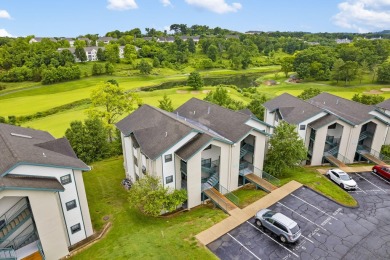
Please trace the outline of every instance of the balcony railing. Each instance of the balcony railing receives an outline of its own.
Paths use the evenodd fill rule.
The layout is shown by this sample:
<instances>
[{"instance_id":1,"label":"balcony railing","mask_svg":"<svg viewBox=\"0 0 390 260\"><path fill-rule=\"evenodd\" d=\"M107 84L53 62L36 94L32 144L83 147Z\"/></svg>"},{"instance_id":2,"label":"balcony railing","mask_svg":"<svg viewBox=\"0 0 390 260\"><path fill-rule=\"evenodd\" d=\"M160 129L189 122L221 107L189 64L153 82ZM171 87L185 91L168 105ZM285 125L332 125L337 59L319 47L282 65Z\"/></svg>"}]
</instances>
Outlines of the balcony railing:
<instances>
[{"instance_id":1,"label":"balcony railing","mask_svg":"<svg viewBox=\"0 0 390 260\"><path fill-rule=\"evenodd\" d=\"M0 248L0 259L3 259L16 260L17 258L15 250L11 248Z\"/></svg>"},{"instance_id":2,"label":"balcony railing","mask_svg":"<svg viewBox=\"0 0 390 260\"><path fill-rule=\"evenodd\" d=\"M390 157L387 156L371 148L364 145L358 145L357 148L357 152L361 154L366 152L370 154L384 162L389 164L390 162Z\"/></svg>"},{"instance_id":3,"label":"balcony railing","mask_svg":"<svg viewBox=\"0 0 390 260\"><path fill-rule=\"evenodd\" d=\"M237 206L239 206L240 202L239 198L226 188L224 187L220 184L219 185L219 192L221 193L227 198L231 201Z\"/></svg>"}]
</instances>

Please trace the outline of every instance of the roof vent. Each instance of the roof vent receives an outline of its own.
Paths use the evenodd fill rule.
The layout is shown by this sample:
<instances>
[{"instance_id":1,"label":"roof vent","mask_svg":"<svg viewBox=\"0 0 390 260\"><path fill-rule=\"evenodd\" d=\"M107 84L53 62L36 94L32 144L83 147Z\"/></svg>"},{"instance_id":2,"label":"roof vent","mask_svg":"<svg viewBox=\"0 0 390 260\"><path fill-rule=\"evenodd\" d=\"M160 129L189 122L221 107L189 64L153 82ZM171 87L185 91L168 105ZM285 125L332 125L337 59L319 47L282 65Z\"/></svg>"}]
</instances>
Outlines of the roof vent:
<instances>
[{"instance_id":1,"label":"roof vent","mask_svg":"<svg viewBox=\"0 0 390 260\"><path fill-rule=\"evenodd\" d=\"M30 139L32 139L32 137L27 135L19 134L15 133L11 133L12 136L25 138Z\"/></svg>"}]
</instances>

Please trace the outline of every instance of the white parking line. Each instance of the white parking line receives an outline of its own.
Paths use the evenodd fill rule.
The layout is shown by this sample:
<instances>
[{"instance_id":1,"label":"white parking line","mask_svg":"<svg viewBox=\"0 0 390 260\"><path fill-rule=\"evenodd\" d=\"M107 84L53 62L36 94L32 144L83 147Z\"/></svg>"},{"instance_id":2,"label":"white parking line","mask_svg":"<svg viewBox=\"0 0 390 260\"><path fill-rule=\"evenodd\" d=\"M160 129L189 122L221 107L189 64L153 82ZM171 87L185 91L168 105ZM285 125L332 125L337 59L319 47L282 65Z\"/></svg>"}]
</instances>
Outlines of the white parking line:
<instances>
[{"instance_id":1,"label":"white parking line","mask_svg":"<svg viewBox=\"0 0 390 260\"><path fill-rule=\"evenodd\" d=\"M381 188L370 181L357 173L355 174L360 177L361 178L362 178L371 184L379 189L385 193L388 193L384 190L382 189Z\"/></svg>"},{"instance_id":2,"label":"white parking line","mask_svg":"<svg viewBox=\"0 0 390 260\"><path fill-rule=\"evenodd\" d=\"M373 174L381 179L387 183L390 184L390 182L385 179L378 174L373 172L372 171Z\"/></svg>"},{"instance_id":3,"label":"white parking line","mask_svg":"<svg viewBox=\"0 0 390 260\"><path fill-rule=\"evenodd\" d=\"M338 220L338 219L324 211L313 205L304 200L297 196L293 194L289 194L292 196L300 200L316 209L324 214L325 214L330 217L334 219Z\"/></svg>"},{"instance_id":4,"label":"white parking line","mask_svg":"<svg viewBox=\"0 0 390 260\"><path fill-rule=\"evenodd\" d=\"M314 244L314 242L305 236L301 234L301 236L310 242Z\"/></svg>"},{"instance_id":5,"label":"white parking line","mask_svg":"<svg viewBox=\"0 0 390 260\"><path fill-rule=\"evenodd\" d=\"M368 194L358 186L357 185L357 189L358 189L362 192L366 194Z\"/></svg>"},{"instance_id":6,"label":"white parking line","mask_svg":"<svg viewBox=\"0 0 390 260\"><path fill-rule=\"evenodd\" d=\"M326 229L312 221L305 217L299 213L293 210L287 206L279 202L276 202L279 204L283 206L291 211L295 213L306 220L322 229L326 231L327 231Z\"/></svg>"},{"instance_id":7,"label":"white parking line","mask_svg":"<svg viewBox=\"0 0 390 260\"><path fill-rule=\"evenodd\" d=\"M261 259L250 250L239 241L235 238L229 233L226 234L228 235L239 244L244 248L256 258L256 259L261 260Z\"/></svg>"},{"instance_id":8,"label":"white parking line","mask_svg":"<svg viewBox=\"0 0 390 260\"><path fill-rule=\"evenodd\" d=\"M360 191L358 190L353 191L349 191L347 192L352 193L367 192L378 192L382 190L377 190L373 189L375 190L363 190L365 191L361 190Z\"/></svg>"},{"instance_id":9,"label":"white parking line","mask_svg":"<svg viewBox=\"0 0 390 260\"><path fill-rule=\"evenodd\" d=\"M245 221L249 224L264 234L272 240L288 251L295 256L299 258L299 256L289 249L285 247L285 246L281 244L277 241L271 237L263 231L248 221Z\"/></svg>"}]
</instances>

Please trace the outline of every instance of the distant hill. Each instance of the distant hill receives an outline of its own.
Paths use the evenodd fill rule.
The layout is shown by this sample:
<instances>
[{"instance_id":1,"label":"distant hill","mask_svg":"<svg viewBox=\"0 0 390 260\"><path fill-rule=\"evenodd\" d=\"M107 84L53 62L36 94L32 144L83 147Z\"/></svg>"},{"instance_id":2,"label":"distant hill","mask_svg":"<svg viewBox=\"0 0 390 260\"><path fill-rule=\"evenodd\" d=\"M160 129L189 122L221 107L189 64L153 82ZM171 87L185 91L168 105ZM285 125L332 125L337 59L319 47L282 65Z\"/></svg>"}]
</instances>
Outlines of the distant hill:
<instances>
[{"instance_id":1,"label":"distant hill","mask_svg":"<svg viewBox=\"0 0 390 260\"><path fill-rule=\"evenodd\" d=\"M390 34L390 30L384 30L380 32L377 32L377 34Z\"/></svg>"}]
</instances>

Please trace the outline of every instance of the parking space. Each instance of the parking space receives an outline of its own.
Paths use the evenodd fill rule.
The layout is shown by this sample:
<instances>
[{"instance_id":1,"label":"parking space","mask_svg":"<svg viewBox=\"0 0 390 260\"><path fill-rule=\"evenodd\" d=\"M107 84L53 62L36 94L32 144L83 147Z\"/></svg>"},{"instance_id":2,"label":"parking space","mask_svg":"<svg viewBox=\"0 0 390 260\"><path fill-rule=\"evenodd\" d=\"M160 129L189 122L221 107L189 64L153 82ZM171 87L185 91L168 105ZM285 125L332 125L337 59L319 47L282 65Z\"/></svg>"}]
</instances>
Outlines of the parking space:
<instances>
[{"instance_id":1,"label":"parking space","mask_svg":"<svg viewBox=\"0 0 390 260\"><path fill-rule=\"evenodd\" d=\"M303 187L269 207L275 211L280 212L296 221L302 229L302 236L296 243L290 244L281 243L277 237L267 230L255 226L254 217L206 246L221 259L342 259L390 259L390 248L386 245L390 244L390 185L370 172L364 173L355 173L351 175L362 189L350 192L358 200L360 208L346 208L307 188Z\"/></svg>"}]
</instances>

